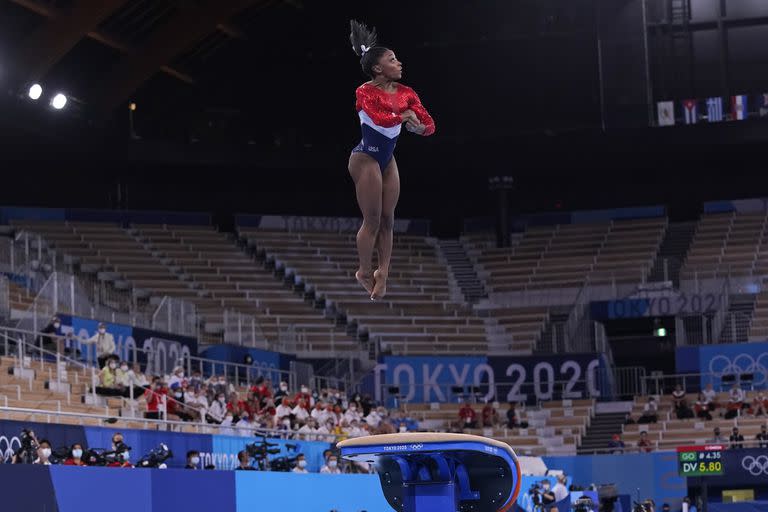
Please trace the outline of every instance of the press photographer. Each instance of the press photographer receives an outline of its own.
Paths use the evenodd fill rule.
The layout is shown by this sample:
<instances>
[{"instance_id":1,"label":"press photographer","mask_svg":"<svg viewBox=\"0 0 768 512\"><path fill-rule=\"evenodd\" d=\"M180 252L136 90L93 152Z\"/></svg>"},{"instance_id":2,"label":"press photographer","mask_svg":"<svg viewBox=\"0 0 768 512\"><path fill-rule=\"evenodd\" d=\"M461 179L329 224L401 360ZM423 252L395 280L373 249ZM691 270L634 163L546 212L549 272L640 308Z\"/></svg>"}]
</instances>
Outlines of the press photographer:
<instances>
[{"instance_id":1,"label":"press photographer","mask_svg":"<svg viewBox=\"0 0 768 512\"><path fill-rule=\"evenodd\" d=\"M39 444L33 431L27 429L23 429L18 437L21 445L15 452L12 459L12 464L33 464L38 457L38 452ZM50 445L48 447L50 450Z\"/></svg>"}]
</instances>

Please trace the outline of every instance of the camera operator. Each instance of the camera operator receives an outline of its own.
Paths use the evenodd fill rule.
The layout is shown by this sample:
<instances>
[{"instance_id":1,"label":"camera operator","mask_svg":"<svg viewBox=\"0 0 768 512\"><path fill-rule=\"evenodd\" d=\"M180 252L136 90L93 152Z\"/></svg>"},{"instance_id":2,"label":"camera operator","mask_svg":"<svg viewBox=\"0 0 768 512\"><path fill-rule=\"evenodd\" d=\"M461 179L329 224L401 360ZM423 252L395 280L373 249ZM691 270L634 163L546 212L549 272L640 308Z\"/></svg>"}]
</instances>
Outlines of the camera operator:
<instances>
[{"instance_id":1,"label":"camera operator","mask_svg":"<svg viewBox=\"0 0 768 512\"><path fill-rule=\"evenodd\" d=\"M52 452L51 445L49 441L45 439L39 441L37 452L37 459L33 460L33 464L44 465L51 465L50 458Z\"/></svg>"},{"instance_id":2,"label":"camera operator","mask_svg":"<svg viewBox=\"0 0 768 512\"><path fill-rule=\"evenodd\" d=\"M37 451L39 447L39 444L34 432L27 429L23 429L19 436L21 446L14 452L11 462L13 464L32 464L38 456Z\"/></svg>"},{"instance_id":3,"label":"camera operator","mask_svg":"<svg viewBox=\"0 0 768 512\"><path fill-rule=\"evenodd\" d=\"M112 452L109 456L108 460L107 467L111 467L132 468L133 466L130 462L130 447L124 443L124 438L122 433L116 432L112 437Z\"/></svg>"},{"instance_id":4,"label":"camera operator","mask_svg":"<svg viewBox=\"0 0 768 512\"><path fill-rule=\"evenodd\" d=\"M200 463L199 451L192 450L187 452L186 459L187 462L185 466L185 469L197 470Z\"/></svg>"},{"instance_id":5,"label":"camera operator","mask_svg":"<svg viewBox=\"0 0 768 512\"><path fill-rule=\"evenodd\" d=\"M255 469L250 463L250 458L248 452L245 450L238 452L237 458L238 456L239 466L235 470L242 470L255 471Z\"/></svg>"},{"instance_id":6,"label":"camera operator","mask_svg":"<svg viewBox=\"0 0 768 512\"><path fill-rule=\"evenodd\" d=\"M548 511L552 509L557 501L554 492L551 488L551 483L547 480L542 480L540 486L541 484L541 500L542 508Z\"/></svg>"},{"instance_id":7,"label":"camera operator","mask_svg":"<svg viewBox=\"0 0 768 512\"><path fill-rule=\"evenodd\" d=\"M70 456L64 461L63 465L74 466L86 466L87 464L82 460L83 452L83 448L81 444L77 443L72 445L70 452Z\"/></svg>"}]
</instances>

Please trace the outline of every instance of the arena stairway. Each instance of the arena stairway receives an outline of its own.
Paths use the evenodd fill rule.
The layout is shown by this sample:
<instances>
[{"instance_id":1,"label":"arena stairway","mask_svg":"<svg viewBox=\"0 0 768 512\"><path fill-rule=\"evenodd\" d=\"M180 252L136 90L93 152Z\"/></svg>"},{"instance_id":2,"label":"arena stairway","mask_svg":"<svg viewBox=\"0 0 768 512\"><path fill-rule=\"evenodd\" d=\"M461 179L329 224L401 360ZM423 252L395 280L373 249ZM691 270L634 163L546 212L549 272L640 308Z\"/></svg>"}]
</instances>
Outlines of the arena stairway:
<instances>
[{"instance_id":1,"label":"arena stairway","mask_svg":"<svg viewBox=\"0 0 768 512\"><path fill-rule=\"evenodd\" d=\"M648 278L648 282L659 282L667 280L672 281L676 286L679 285L680 274L680 270L690 247L695 233L697 224L694 220L690 222L682 222L670 223L666 231L659 250L657 258ZM667 263L666 276L665 274L665 260Z\"/></svg>"},{"instance_id":2,"label":"arena stairway","mask_svg":"<svg viewBox=\"0 0 768 512\"><path fill-rule=\"evenodd\" d=\"M440 251L444 256L448 264L450 271L454 276L460 288L465 300L470 303L476 303L480 298L487 297L487 293L483 284L479 278L474 265L462 244L459 240L451 239L438 240L438 246Z\"/></svg>"},{"instance_id":3,"label":"arena stairway","mask_svg":"<svg viewBox=\"0 0 768 512\"><path fill-rule=\"evenodd\" d=\"M736 294L730 296L728 311L719 340L722 343L736 343L748 341L749 334L753 316L755 310L756 296L752 294Z\"/></svg>"},{"instance_id":4,"label":"arena stairway","mask_svg":"<svg viewBox=\"0 0 768 512\"><path fill-rule=\"evenodd\" d=\"M626 413L621 412L619 413L601 413L595 414L582 439L577 451L578 454L589 454L599 450L604 450L608 448L608 444L613 434L620 434L627 415Z\"/></svg>"}]
</instances>

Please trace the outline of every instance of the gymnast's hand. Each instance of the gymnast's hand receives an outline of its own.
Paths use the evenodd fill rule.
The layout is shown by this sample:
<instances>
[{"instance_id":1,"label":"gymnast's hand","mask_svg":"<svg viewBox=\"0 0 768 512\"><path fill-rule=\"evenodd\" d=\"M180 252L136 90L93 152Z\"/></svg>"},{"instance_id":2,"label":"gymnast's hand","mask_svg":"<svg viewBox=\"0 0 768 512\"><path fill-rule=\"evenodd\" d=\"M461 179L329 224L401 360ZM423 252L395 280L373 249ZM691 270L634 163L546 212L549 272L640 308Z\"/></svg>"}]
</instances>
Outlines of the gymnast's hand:
<instances>
[{"instance_id":1,"label":"gymnast's hand","mask_svg":"<svg viewBox=\"0 0 768 512\"><path fill-rule=\"evenodd\" d=\"M400 114L402 122L405 123L410 123L419 124L419 120L415 113L411 110L409 109L404 111L404 112Z\"/></svg>"},{"instance_id":2,"label":"gymnast's hand","mask_svg":"<svg viewBox=\"0 0 768 512\"><path fill-rule=\"evenodd\" d=\"M406 129L410 132L415 133L419 135L423 135L426 129L426 126L417 121L418 122L414 122L410 120L406 124Z\"/></svg>"}]
</instances>

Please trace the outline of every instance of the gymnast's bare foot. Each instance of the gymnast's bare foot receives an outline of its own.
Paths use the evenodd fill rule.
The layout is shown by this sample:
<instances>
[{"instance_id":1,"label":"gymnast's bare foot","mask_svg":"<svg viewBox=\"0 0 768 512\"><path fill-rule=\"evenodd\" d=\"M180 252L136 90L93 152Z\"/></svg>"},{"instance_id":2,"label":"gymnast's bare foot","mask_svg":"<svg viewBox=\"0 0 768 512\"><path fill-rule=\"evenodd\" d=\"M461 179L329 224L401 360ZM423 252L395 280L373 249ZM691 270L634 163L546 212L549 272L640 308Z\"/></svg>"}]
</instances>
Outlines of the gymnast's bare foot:
<instances>
[{"instance_id":1,"label":"gymnast's bare foot","mask_svg":"<svg viewBox=\"0 0 768 512\"><path fill-rule=\"evenodd\" d=\"M366 273L359 269L355 274L356 279L364 288L369 294L373 294L374 284L374 280L373 276L370 272Z\"/></svg>"},{"instance_id":2,"label":"gymnast's bare foot","mask_svg":"<svg viewBox=\"0 0 768 512\"><path fill-rule=\"evenodd\" d=\"M371 294L371 300L381 300L386 294L386 287L387 275L380 270L376 270L373 274L375 284L373 290Z\"/></svg>"}]
</instances>

